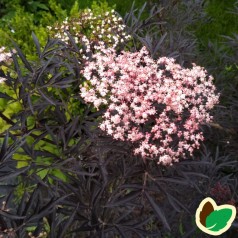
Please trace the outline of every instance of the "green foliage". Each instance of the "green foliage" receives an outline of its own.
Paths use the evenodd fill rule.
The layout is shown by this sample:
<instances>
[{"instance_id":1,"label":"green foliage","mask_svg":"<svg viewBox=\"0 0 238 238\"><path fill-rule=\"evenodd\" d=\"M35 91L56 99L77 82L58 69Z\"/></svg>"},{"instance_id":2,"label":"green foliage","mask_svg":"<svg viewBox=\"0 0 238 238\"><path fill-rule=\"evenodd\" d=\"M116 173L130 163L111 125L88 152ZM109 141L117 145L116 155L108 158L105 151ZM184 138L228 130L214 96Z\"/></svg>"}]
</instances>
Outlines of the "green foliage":
<instances>
[{"instance_id":1,"label":"green foliage","mask_svg":"<svg viewBox=\"0 0 238 238\"><path fill-rule=\"evenodd\" d=\"M75 1L75 2L70 11L70 15L69 13L70 17L77 17L79 12L79 5L78 1Z\"/></svg>"},{"instance_id":2,"label":"green foliage","mask_svg":"<svg viewBox=\"0 0 238 238\"><path fill-rule=\"evenodd\" d=\"M104 1L96 2L98 1L93 1L91 5L91 9L94 14L96 15L100 15L105 13L106 12L116 8L116 4L112 5L109 6L108 2L105 0Z\"/></svg>"},{"instance_id":3,"label":"green foliage","mask_svg":"<svg viewBox=\"0 0 238 238\"><path fill-rule=\"evenodd\" d=\"M123 16L128 12L131 7L133 3L133 1L129 1L113 0L107 0L109 1L104 0L100 1L101 0L83 0L85 1L80 0L76 0L77 4L78 2L79 9L91 8L95 8L92 6L95 5L95 4L99 6L101 5L103 7L107 5L111 8L113 8L122 16ZM61 4L61 5L63 9L67 9L68 13L71 11L71 5L72 7L74 3L75 5L75 0L71 0L67 1L63 0L57 0L57 3ZM135 0L135 7L137 8L141 8L145 2L144 0ZM155 0L153 1L156 2Z\"/></svg>"},{"instance_id":4,"label":"green foliage","mask_svg":"<svg viewBox=\"0 0 238 238\"><path fill-rule=\"evenodd\" d=\"M204 10L206 14L202 21L199 22L196 26L196 35L200 45L201 50L208 51L208 52L212 50L214 51L213 57L217 57L216 61L218 62L222 55L219 55L219 48L226 51L230 49L224 44L224 40L223 36L231 36L238 31L238 27L237 16L232 13L236 2L236 0L227 1L211 0L206 2Z\"/></svg>"},{"instance_id":5,"label":"green foliage","mask_svg":"<svg viewBox=\"0 0 238 238\"><path fill-rule=\"evenodd\" d=\"M0 3L0 17L11 17L14 13L14 6L19 5L20 0L14 0L10 1L6 0L1 0Z\"/></svg>"},{"instance_id":6,"label":"green foliage","mask_svg":"<svg viewBox=\"0 0 238 238\"><path fill-rule=\"evenodd\" d=\"M111 1L107 1L111 4L116 5L116 6L115 10L121 14L123 16L128 12L131 7L134 1L135 7L136 8L140 9L145 3L147 1L143 0L126 1L117 0L113 0ZM157 1L154 0L155 4ZM152 2L154 1L149 1ZM147 2L149 2L148 0Z\"/></svg>"},{"instance_id":7,"label":"green foliage","mask_svg":"<svg viewBox=\"0 0 238 238\"><path fill-rule=\"evenodd\" d=\"M57 20L62 20L67 16L66 11L62 9L60 5L55 2L55 0L50 0L47 5L43 4L39 2L28 2L32 7L26 11L26 8L20 5L20 1L17 5L12 6L14 14L6 15L0 20L0 45L7 46L12 46L10 39L14 39L18 43L25 53L31 56L34 48L31 38L31 33L34 31L39 39L40 43L45 44L48 36L46 30L46 26L51 24Z\"/></svg>"},{"instance_id":8,"label":"green foliage","mask_svg":"<svg viewBox=\"0 0 238 238\"><path fill-rule=\"evenodd\" d=\"M104 12L115 8L121 15L125 15L126 12L130 7L132 3L130 1L125 3L120 1L115 0L107 2L108 1L94 1L90 0L84 1L79 1L72 0L67 2L59 0L51 0L47 1L43 0L35 0L29 1L16 0L12 1L2 1L2 17L0 20L0 46L12 47L10 39L15 40L26 54L31 57L34 53L34 47L31 40L31 32L34 32L38 38L41 44L45 44L48 37L47 26L51 26L56 22L61 22L68 16L77 17L80 10L90 7L95 15L103 14ZM139 7L143 5L144 1L135 1L135 7Z\"/></svg>"},{"instance_id":9,"label":"green foliage","mask_svg":"<svg viewBox=\"0 0 238 238\"><path fill-rule=\"evenodd\" d=\"M234 9L234 5L236 1L236 0L223 1L219 0L210 0L206 2L205 8L206 16L207 14L205 21L198 25L196 30L196 34L199 40L204 44L208 43L210 41L217 43L220 43L222 40L221 36L224 35L232 35L232 33L234 33L238 31L238 27L237 16L233 14L229 13Z\"/></svg>"},{"instance_id":10,"label":"green foliage","mask_svg":"<svg viewBox=\"0 0 238 238\"><path fill-rule=\"evenodd\" d=\"M61 0L57 0L57 4L58 3L61 5L63 9L67 9L68 16L71 11L72 7L75 3L76 1L79 7L79 9L84 9L91 6L91 5L94 0L68 0L69 1Z\"/></svg>"}]
</instances>

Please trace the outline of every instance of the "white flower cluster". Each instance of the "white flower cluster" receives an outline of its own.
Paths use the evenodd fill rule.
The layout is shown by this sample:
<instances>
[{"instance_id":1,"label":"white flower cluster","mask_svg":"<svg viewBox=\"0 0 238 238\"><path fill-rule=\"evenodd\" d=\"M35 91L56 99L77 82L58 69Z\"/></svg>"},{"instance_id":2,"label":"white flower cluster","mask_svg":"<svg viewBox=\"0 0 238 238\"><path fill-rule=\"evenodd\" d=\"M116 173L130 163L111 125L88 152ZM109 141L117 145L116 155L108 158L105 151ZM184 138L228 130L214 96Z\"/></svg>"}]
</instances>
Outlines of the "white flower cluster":
<instances>
[{"instance_id":1,"label":"white flower cluster","mask_svg":"<svg viewBox=\"0 0 238 238\"><path fill-rule=\"evenodd\" d=\"M6 52L6 48L5 47L1 47L0 50L0 62L6 62L10 60L12 55L10 52Z\"/></svg>"},{"instance_id":2,"label":"white flower cluster","mask_svg":"<svg viewBox=\"0 0 238 238\"><path fill-rule=\"evenodd\" d=\"M115 47L122 43L122 44L127 41L132 37L126 33L122 18L117 15L114 10L109 11L111 12L106 12L100 15L95 15L91 9L85 9L83 12L79 13L79 17L70 19L66 18L62 23L58 24L54 27L48 26L48 29L53 33L53 37L58 38L67 43L69 43L69 38L66 32L67 31L73 36L76 44L80 43L84 43L86 37L90 43L97 44L97 42L102 41L107 45L111 47Z\"/></svg>"},{"instance_id":3,"label":"white flower cluster","mask_svg":"<svg viewBox=\"0 0 238 238\"><path fill-rule=\"evenodd\" d=\"M5 47L1 47L0 50L0 63L3 62L7 64L11 63L12 61L11 56L12 58L12 54L10 52L6 52L6 48ZM6 79L2 77L0 77L0 84L4 82Z\"/></svg>"}]
</instances>

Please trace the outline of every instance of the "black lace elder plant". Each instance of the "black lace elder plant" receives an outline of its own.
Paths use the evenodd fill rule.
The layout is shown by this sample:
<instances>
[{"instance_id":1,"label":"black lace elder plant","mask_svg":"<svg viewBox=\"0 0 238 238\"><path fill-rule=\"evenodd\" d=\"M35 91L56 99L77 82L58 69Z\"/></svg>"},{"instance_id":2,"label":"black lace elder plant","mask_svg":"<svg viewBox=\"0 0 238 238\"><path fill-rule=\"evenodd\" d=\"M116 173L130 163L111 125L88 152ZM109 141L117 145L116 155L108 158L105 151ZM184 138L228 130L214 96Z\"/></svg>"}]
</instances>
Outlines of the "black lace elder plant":
<instances>
[{"instance_id":1,"label":"black lace elder plant","mask_svg":"<svg viewBox=\"0 0 238 238\"><path fill-rule=\"evenodd\" d=\"M140 49L142 44L145 45L151 56L155 59L162 56L173 57L182 65L188 65L192 62L196 62L196 54L198 53L196 49L197 45L196 38L193 31L197 22L204 17L203 0L194 1L178 0L162 0L158 1L149 1L140 9L136 9L133 3L129 12L124 16L124 20L128 33L132 35L134 43L132 48Z\"/></svg>"},{"instance_id":2,"label":"black lace elder plant","mask_svg":"<svg viewBox=\"0 0 238 238\"><path fill-rule=\"evenodd\" d=\"M78 155L80 150L87 146L88 142L85 135L90 132L89 130L93 123L86 127L85 122L90 122L94 116L90 113L90 109L81 103L77 93L80 82L80 75L79 77L80 65L77 59L68 51L66 51L66 46L57 40L50 40L42 50L34 34L33 36L39 58L33 62L29 62L15 43L14 47L17 53L12 53L13 67L3 63L5 73L3 73L4 82L0 85L1 109L0 113L2 122L1 127L1 140L2 144L1 157L2 162L1 167L1 184L6 187L6 196L11 187L13 190L14 199L10 199L12 204L20 202L21 206L17 211L13 211L13 214L6 212L1 213L12 225L7 225L9 229L13 229L16 234L20 237L27 237L23 235L25 227L33 226L38 218L39 223L47 213L51 212L58 199L51 196L47 196L49 188L47 184L54 185L57 179L68 181L67 175L71 170L71 166L67 164L72 163ZM37 198L34 192L42 195L33 210L32 205L27 205L24 209L24 205L32 196L32 201L36 202ZM34 210L41 215L34 219L29 217L34 216L29 213ZM44 207L46 205L44 213L40 212ZM23 209L25 213L24 217L21 213ZM6 182L10 186L5 186ZM41 187L36 185L40 183ZM83 119L88 117L86 121ZM26 195L23 191L27 191Z\"/></svg>"},{"instance_id":3,"label":"black lace elder plant","mask_svg":"<svg viewBox=\"0 0 238 238\"><path fill-rule=\"evenodd\" d=\"M19 48L15 45L17 52L13 55L14 69L8 69L4 74L5 80L1 87L1 99L6 105L1 113L1 117L7 129L1 131L0 174L1 189L5 189L1 201L0 211L1 235L11 237L48 237L53 238L96 237L165 237L169 233L176 237L185 237L195 233L196 227L192 226L195 212L197 206L208 191L207 184L215 184L217 174L223 175L220 169L224 167L233 171L235 176L234 165L225 161L214 164L207 154L200 156L199 161L185 161L170 167L158 166L155 162L142 160L132 155L131 145L123 142L114 141L97 129L98 121L103 111L95 112L84 103L79 95L79 86L82 82L80 71L82 66L78 49L72 41L73 48L68 49L65 44L57 40L50 40L43 50L33 34L39 58L33 62L29 62ZM15 110L7 111L11 106L15 106Z\"/></svg>"}]
</instances>

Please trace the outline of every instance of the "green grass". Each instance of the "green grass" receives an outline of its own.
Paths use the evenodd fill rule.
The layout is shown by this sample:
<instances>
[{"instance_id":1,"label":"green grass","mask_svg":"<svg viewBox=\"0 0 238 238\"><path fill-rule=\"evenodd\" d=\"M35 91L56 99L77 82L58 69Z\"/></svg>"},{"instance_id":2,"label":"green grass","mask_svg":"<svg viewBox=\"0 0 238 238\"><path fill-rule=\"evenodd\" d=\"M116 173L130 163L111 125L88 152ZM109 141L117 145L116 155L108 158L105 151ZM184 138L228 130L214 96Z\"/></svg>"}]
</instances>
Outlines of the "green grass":
<instances>
[{"instance_id":1,"label":"green grass","mask_svg":"<svg viewBox=\"0 0 238 238\"><path fill-rule=\"evenodd\" d=\"M229 13L229 11L233 10L236 0L209 0L211 1L207 1L205 10L207 14L208 18L208 22L207 23L203 22L199 24L197 30L196 29L196 34L199 40L204 43L208 43L210 41L214 42L219 43L223 40L221 35L232 35L232 33L238 33L238 26L237 15Z\"/></svg>"},{"instance_id":2,"label":"green grass","mask_svg":"<svg viewBox=\"0 0 238 238\"><path fill-rule=\"evenodd\" d=\"M208 69L209 67L210 73L216 78L216 82L229 83L233 82L237 71L232 63L227 63L224 58L224 54L228 54L233 55L233 49L228 46L225 42L227 40L222 36L233 36L234 33L238 34L238 20L237 22L238 15L230 13L236 9L234 7L237 1L238 0L207 0L205 4L205 9L206 17L194 26L196 38L197 37L199 54L202 56L198 63L202 66Z\"/></svg>"}]
</instances>

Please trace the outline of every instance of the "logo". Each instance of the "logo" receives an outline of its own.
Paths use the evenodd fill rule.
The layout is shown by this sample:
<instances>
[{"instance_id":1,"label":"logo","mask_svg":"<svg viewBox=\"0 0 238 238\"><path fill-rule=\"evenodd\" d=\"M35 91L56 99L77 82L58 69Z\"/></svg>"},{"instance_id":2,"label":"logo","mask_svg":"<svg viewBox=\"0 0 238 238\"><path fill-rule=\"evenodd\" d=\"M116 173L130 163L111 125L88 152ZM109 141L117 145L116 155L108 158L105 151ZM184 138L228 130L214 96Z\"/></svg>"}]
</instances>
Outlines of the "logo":
<instances>
[{"instance_id":1,"label":"logo","mask_svg":"<svg viewBox=\"0 0 238 238\"><path fill-rule=\"evenodd\" d=\"M196 212L196 223L199 228L200 229L204 232L211 235L216 236L220 235L225 232L229 229L236 216L236 209L234 206L227 204L218 206L214 200L212 198L208 197L201 202Z\"/></svg>"}]
</instances>

